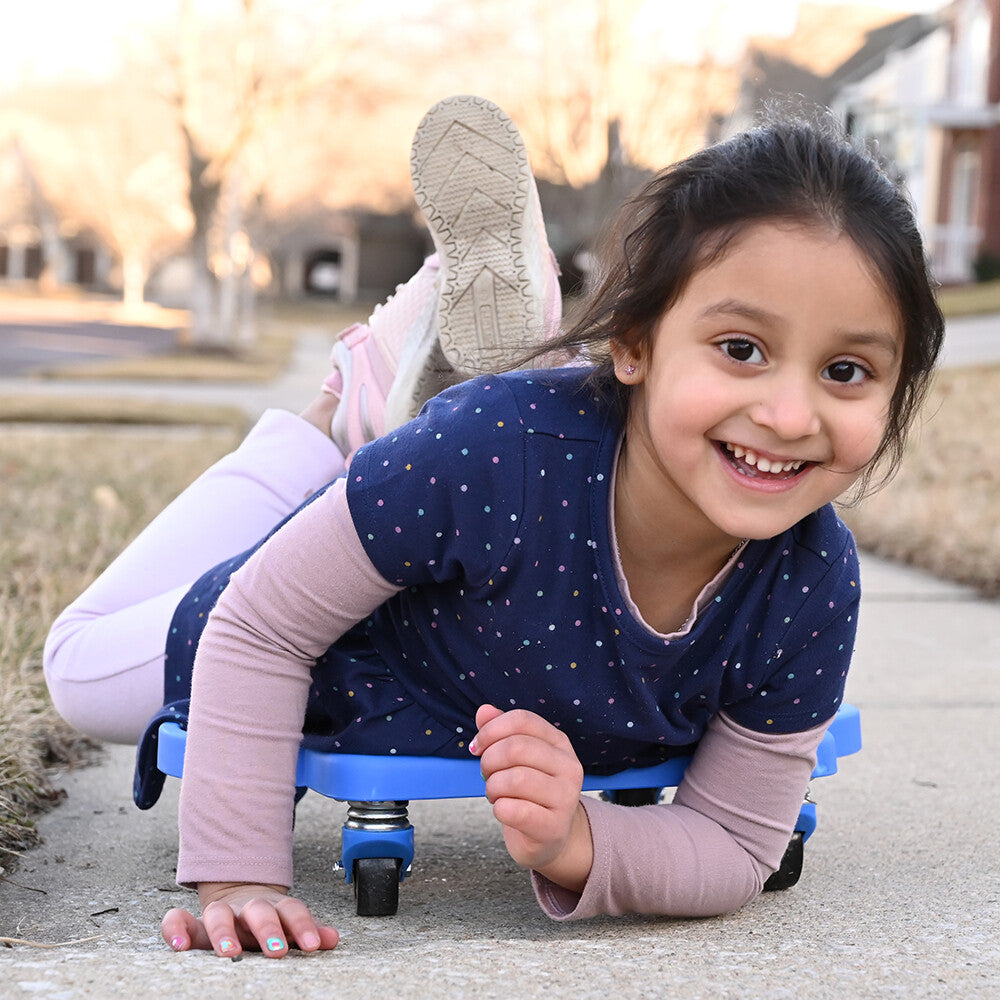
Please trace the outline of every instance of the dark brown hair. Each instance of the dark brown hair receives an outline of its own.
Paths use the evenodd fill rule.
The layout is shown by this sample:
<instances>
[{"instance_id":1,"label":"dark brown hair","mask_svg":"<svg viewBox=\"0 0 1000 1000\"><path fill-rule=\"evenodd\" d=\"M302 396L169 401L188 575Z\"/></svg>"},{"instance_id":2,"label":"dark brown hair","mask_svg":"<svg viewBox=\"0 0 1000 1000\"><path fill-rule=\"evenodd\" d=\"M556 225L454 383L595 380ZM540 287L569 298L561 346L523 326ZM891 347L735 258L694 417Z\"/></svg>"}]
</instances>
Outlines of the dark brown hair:
<instances>
[{"instance_id":1,"label":"dark brown hair","mask_svg":"<svg viewBox=\"0 0 1000 1000\"><path fill-rule=\"evenodd\" d=\"M698 152L659 173L625 205L605 235L597 255L598 267L574 325L538 353L584 351L598 365L590 382L624 418L631 389L616 380L607 345L614 341L633 347L649 341L660 317L679 298L695 271L723 255L733 239L755 222L774 220L825 225L849 236L871 263L897 307L904 333L901 367L882 441L860 484L866 490L875 465L885 459L884 483L898 467L912 420L926 392L943 337L943 319L936 301L921 239L907 194L873 153L852 143L827 116L777 118Z\"/></svg>"}]
</instances>

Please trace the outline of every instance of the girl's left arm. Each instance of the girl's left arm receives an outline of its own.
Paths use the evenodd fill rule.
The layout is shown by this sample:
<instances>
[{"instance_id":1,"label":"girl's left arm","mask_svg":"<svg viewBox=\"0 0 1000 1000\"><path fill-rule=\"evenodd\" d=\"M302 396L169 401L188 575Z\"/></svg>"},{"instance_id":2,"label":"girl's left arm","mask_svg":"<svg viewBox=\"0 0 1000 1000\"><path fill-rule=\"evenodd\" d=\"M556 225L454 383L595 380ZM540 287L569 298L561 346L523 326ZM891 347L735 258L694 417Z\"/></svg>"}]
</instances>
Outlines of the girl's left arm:
<instances>
[{"instance_id":1,"label":"girl's left arm","mask_svg":"<svg viewBox=\"0 0 1000 1000\"><path fill-rule=\"evenodd\" d=\"M591 868L582 889L533 871L533 883L538 901L548 915L556 920L579 919L601 914L643 913L681 917L713 916L735 910L758 895L770 873L777 869L790 838L827 724L796 734L764 734L743 728L722 712L713 719L671 804L640 807L618 806L585 796L581 800L589 825L593 855Z\"/></svg>"}]
</instances>

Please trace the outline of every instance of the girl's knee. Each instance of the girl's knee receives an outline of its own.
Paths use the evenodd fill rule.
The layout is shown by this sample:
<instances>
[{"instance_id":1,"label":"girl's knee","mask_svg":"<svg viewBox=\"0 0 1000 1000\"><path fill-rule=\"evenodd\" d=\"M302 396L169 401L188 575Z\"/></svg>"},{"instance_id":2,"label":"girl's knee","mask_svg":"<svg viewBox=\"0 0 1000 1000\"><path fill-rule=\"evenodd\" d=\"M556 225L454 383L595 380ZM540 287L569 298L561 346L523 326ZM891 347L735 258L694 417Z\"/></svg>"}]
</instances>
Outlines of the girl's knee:
<instances>
[{"instance_id":1,"label":"girl's knee","mask_svg":"<svg viewBox=\"0 0 1000 1000\"><path fill-rule=\"evenodd\" d=\"M50 630L43 652L43 671L51 702L58 713L69 725L92 738L113 743L136 744L148 721L161 705L163 697L163 655L144 662L117 662L104 643L92 640L85 623L64 615L59 618Z\"/></svg>"}]
</instances>

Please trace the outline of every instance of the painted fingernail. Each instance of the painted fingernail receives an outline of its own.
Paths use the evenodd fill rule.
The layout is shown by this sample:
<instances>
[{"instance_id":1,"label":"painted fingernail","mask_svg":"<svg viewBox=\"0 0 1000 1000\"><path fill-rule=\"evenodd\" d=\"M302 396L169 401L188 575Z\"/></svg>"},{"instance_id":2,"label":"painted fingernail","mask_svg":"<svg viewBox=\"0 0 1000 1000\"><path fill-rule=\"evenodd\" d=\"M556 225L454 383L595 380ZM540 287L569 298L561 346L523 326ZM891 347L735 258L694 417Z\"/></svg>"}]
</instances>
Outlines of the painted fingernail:
<instances>
[{"instance_id":1,"label":"painted fingernail","mask_svg":"<svg viewBox=\"0 0 1000 1000\"><path fill-rule=\"evenodd\" d=\"M180 951L184 949L185 945L185 939L180 936L174 936L170 942L170 946L176 951Z\"/></svg>"},{"instance_id":2,"label":"painted fingernail","mask_svg":"<svg viewBox=\"0 0 1000 1000\"><path fill-rule=\"evenodd\" d=\"M267 940L266 945L268 951L275 952L284 949L285 945L284 941L279 937L272 937Z\"/></svg>"},{"instance_id":3,"label":"painted fingernail","mask_svg":"<svg viewBox=\"0 0 1000 1000\"><path fill-rule=\"evenodd\" d=\"M231 939L225 938L219 942L219 950L224 954L233 951L237 944Z\"/></svg>"},{"instance_id":4,"label":"painted fingernail","mask_svg":"<svg viewBox=\"0 0 1000 1000\"><path fill-rule=\"evenodd\" d=\"M469 744L469 751L474 755L478 753L478 747L476 738L474 737Z\"/></svg>"}]
</instances>

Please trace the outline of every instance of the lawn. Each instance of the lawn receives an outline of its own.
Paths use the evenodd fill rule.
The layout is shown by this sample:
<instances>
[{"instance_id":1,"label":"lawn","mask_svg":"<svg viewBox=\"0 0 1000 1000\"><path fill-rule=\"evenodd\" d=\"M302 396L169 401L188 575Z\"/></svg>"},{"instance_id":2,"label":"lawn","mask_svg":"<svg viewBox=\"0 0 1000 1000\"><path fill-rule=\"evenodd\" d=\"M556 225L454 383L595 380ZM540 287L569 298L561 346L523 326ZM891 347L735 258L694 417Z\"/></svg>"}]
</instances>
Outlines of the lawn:
<instances>
[{"instance_id":1,"label":"lawn","mask_svg":"<svg viewBox=\"0 0 1000 1000\"><path fill-rule=\"evenodd\" d=\"M239 438L233 428L99 429L87 427L55 429L7 425L0 436L0 872L12 862L8 852L23 850L35 841L33 816L56 797L48 771L53 764L76 765L84 762L95 749L63 724L49 705L41 674L42 648L49 623L123 547L127 541L214 458L228 451Z\"/></svg>"},{"instance_id":2,"label":"lawn","mask_svg":"<svg viewBox=\"0 0 1000 1000\"><path fill-rule=\"evenodd\" d=\"M842 512L862 548L930 571L941 577L969 584L991 597L1000 597L1000 437L995 429L1000 418L1000 366L949 370L939 373L920 422L913 432L899 474L885 487L856 507Z\"/></svg>"}]
</instances>

